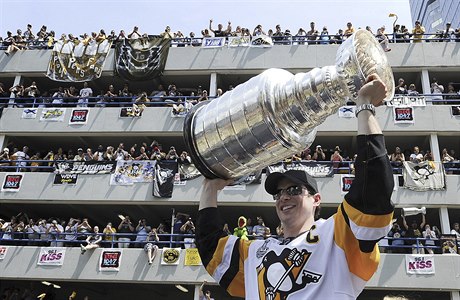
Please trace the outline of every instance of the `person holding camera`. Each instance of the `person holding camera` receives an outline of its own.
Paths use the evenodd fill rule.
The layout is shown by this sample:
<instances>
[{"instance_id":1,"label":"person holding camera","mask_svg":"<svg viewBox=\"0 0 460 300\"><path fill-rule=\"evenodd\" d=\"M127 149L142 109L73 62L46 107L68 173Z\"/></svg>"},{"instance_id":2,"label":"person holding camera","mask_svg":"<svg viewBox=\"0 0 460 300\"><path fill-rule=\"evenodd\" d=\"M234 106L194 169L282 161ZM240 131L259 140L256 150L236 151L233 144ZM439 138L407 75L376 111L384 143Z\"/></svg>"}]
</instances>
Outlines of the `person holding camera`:
<instances>
[{"instance_id":1,"label":"person holding camera","mask_svg":"<svg viewBox=\"0 0 460 300\"><path fill-rule=\"evenodd\" d=\"M148 234L151 230L150 226L147 226L145 217L139 220L138 224L135 229L136 233L137 233L136 236L134 247L137 248L142 248L144 247L144 243Z\"/></svg>"},{"instance_id":2,"label":"person holding camera","mask_svg":"<svg viewBox=\"0 0 460 300\"><path fill-rule=\"evenodd\" d=\"M322 145L318 145L317 144L316 149L312 157L312 160L319 161L324 161L326 160L326 156L321 146Z\"/></svg>"},{"instance_id":3,"label":"person holding camera","mask_svg":"<svg viewBox=\"0 0 460 300\"><path fill-rule=\"evenodd\" d=\"M195 234L195 226L191 218L187 218L189 219L181 226L180 231L182 234L193 235ZM186 249L189 248L194 248L196 247L194 243L195 241L196 240L192 237L187 236L185 237L184 238L184 246Z\"/></svg>"},{"instance_id":4,"label":"person holding camera","mask_svg":"<svg viewBox=\"0 0 460 300\"><path fill-rule=\"evenodd\" d=\"M131 235L134 231L135 229L128 215L126 215L121 221L119 225L118 226L118 233L122 234L118 239L118 247L121 248L129 248L131 240ZM120 218L122 217L121 215Z\"/></svg>"}]
</instances>

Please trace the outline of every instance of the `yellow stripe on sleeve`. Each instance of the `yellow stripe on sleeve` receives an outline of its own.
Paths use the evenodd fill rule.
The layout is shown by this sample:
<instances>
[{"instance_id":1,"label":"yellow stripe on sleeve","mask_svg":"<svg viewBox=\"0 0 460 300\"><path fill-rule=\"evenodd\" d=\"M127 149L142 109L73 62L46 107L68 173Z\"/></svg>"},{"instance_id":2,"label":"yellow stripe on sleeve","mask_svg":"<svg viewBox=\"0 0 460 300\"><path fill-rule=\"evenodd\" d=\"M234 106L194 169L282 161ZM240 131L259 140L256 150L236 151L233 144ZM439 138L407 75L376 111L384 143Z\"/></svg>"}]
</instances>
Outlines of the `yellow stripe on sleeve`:
<instances>
[{"instance_id":1,"label":"yellow stripe on sleeve","mask_svg":"<svg viewBox=\"0 0 460 300\"><path fill-rule=\"evenodd\" d=\"M380 258L380 254L377 245L375 245L373 251L369 253L361 252L358 241L346 222L339 205L338 211L334 216L334 240L338 247L344 250L347 262L350 272L367 282L373 275L377 269Z\"/></svg>"},{"instance_id":2,"label":"yellow stripe on sleeve","mask_svg":"<svg viewBox=\"0 0 460 300\"><path fill-rule=\"evenodd\" d=\"M238 272L232 281L227 289L228 293L233 296L238 297L245 298L245 292L244 269L244 264L245 260L248 256L249 248L251 241L245 240L240 240L240 244L238 250L240 255L239 264L239 268Z\"/></svg>"},{"instance_id":3,"label":"yellow stripe on sleeve","mask_svg":"<svg viewBox=\"0 0 460 300\"><path fill-rule=\"evenodd\" d=\"M359 226L365 227L376 228L381 228L389 225L393 217L393 213L388 214L384 215L373 215L365 214L353 207L344 200L342 204L349 219ZM340 212L340 206L339 209Z\"/></svg>"},{"instance_id":4,"label":"yellow stripe on sleeve","mask_svg":"<svg viewBox=\"0 0 460 300\"><path fill-rule=\"evenodd\" d=\"M218 266L221 264L224 253L225 247L230 236L228 236L219 239L218 244L212 258L206 267L206 269L210 275L213 275Z\"/></svg>"}]
</instances>

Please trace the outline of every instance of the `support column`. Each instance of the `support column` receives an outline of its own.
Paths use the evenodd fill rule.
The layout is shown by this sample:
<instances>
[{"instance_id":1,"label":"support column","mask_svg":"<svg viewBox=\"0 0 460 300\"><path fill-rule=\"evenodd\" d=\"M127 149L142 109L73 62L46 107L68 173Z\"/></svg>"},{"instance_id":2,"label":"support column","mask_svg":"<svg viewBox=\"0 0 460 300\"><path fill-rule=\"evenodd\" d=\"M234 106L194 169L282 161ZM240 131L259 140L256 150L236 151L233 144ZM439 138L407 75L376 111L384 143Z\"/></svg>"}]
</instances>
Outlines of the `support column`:
<instances>
[{"instance_id":1,"label":"support column","mask_svg":"<svg viewBox=\"0 0 460 300\"><path fill-rule=\"evenodd\" d=\"M5 142L6 142L6 138L5 135L0 135L0 151L2 151L6 145Z\"/></svg>"},{"instance_id":2,"label":"support column","mask_svg":"<svg viewBox=\"0 0 460 300\"><path fill-rule=\"evenodd\" d=\"M447 207L444 206L439 208L439 213L441 228L441 232L444 234L450 234L450 222L449 218L448 211Z\"/></svg>"},{"instance_id":3,"label":"support column","mask_svg":"<svg viewBox=\"0 0 460 300\"><path fill-rule=\"evenodd\" d=\"M451 291L450 294L450 299L453 300L460 300L460 292L458 291Z\"/></svg>"},{"instance_id":4,"label":"support column","mask_svg":"<svg viewBox=\"0 0 460 300\"><path fill-rule=\"evenodd\" d=\"M209 91L208 95L212 97L216 96L217 92L217 73L213 72L212 74L211 72L210 83Z\"/></svg>"},{"instance_id":5,"label":"support column","mask_svg":"<svg viewBox=\"0 0 460 300\"><path fill-rule=\"evenodd\" d=\"M431 90L430 83L429 73L427 69L422 69L422 90L423 94L431 94ZM432 105L431 101L429 105Z\"/></svg>"},{"instance_id":6,"label":"support column","mask_svg":"<svg viewBox=\"0 0 460 300\"><path fill-rule=\"evenodd\" d=\"M430 145L431 151L434 161L439 162L441 162L441 155L439 147L439 143L438 139L437 134L430 134Z\"/></svg>"},{"instance_id":7,"label":"support column","mask_svg":"<svg viewBox=\"0 0 460 300\"><path fill-rule=\"evenodd\" d=\"M194 288L194 298L192 299L196 300L200 300L199 295L200 285L195 285Z\"/></svg>"}]
</instances>

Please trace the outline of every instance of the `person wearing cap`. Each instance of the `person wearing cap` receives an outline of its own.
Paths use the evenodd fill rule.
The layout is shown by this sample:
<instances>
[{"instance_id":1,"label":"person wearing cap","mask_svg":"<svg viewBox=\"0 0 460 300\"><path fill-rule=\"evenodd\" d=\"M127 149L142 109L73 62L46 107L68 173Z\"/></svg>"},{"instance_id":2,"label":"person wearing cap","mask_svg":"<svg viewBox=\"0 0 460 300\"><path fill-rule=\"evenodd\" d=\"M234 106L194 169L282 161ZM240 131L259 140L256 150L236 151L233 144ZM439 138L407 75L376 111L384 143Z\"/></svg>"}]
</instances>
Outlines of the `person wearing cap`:
<instances>
[{"instance_id":1,"label":"person wearing cap","mask_svg":"<svg viewBox=\"0 0 460 300\"><path fill-rule=\"evenodd\" d=\"M209 274L233 296L251 299L356 299L376 270L379 262L379 252L377 242L390 231L394 207L390 200L394 184L392 169L386 151L385 141L375 115L374 106L381 105L388 92L385 85L376 74L369 76L358 94L356 114L358 126L356 172L354 181L348 193L335 214L326 220L322 219L315 221L315 214L323 199L316 180L303 170L290 170L283 173L275 172L268 175L265 181L265 190L273 197L275 209L283 227L284 239L269 238L265 240L244 241L234 236L225 235L222 230L224 219L220 216L217 206L218 191L224 188L232 180L216 179L204 179L200 201L196 235L197 245L202 262Z\"/></svg>"},{"instance_id":2,"label":"person wearing cap","mask_svg":"<svg viewBox=\"0 0 460 300\"><path fill-rule=\"evenodd\" d=\"M84 153L82 148L78 148L77 150L77 154L74 157L74 161L84 161Z\"/></svg>"},{"instance_id":3,"label":"person wearing cap","mask_svg":"<svg viewBox=\"0 0 460 300\"><path fill-rule=\"evenodd\" d=\"M446 27L442 32L441 37L443 41L447 42L451 41L452 37L454 33L454 32L451 27L451 23L449 22L446 23Z\"/></svg>"},{"instance_id":4,"label":"person wearing cap","mask_svg":"<svg viewBox=\"0 0 460 300\"><path fill-rule=\"evenodd\" d=\"M312 160L319 161L325 161L326 159L325 153L324 152L321 146L322 145L317 145L314 153L312 157Z\"/></svg>"}]
</instances>

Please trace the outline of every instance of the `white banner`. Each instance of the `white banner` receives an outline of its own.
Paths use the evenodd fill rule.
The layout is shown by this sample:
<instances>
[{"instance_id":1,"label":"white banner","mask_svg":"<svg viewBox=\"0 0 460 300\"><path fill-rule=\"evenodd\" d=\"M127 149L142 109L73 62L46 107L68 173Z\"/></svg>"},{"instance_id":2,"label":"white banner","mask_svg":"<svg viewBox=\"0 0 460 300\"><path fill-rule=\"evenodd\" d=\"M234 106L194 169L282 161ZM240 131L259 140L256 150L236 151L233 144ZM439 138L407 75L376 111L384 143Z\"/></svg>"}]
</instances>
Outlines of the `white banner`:
<instances>
[{"instance_id":1,"label":"white banner","mask_svg":"<svg viewBox=\"0 0 460 300\"><path fill-rule=\"evenodd\" d=\"M133 183L146 182L153 182L154 178L154 173L156 162L155 160L141 160L127 161L121 160L117 161L117 165L114 174L111 175L110 181L110 185L132 185Z\"/></svg>"},{"instance_id":2,"label":"white banner","mask_svg":"<svg viewBox=\"0 0 460 300\"><path fill-rule=\"evenodd\" d=\"M25 108L23 110L21 118L26 119L35 119L37 115L38 109L36 108Z\"/></svg>"},{"instance_id":3,"label":"white banner","mask_svg":"<svg viewBox=\"0 0 460 300\"><path fill-rule=\"evenodd\" d=\"M386 105L391 107L394 106L405 106L418 107L422 107L426 106L426 98L423 96L395 96L394 98L389 101L386 102Z\"/></svg>"},{"instance_id":4,"label":"white banner","mask_svg":"<svg viewBox=\"0 0 460 300\"><path fill-rule=\"evenodd\" d=\"M121 248L116 250L102 250L101 253L99 263L99 271L116 271L116 272L120 270L122 252Z\"/></svg>"},{"instance_id":5,"label":"white banner","mask_svg":"<svg viewBox=\"0 0 460 300\"><path fill-rule=\"evenodd\" d=\"M446 186L445 177L445 173L443 164L439 162L426 161L419 163L414 163L406 160L403 164L404 187L416 191L439 190L445 190Z\"/></svg>"},{"instance_id":6,"label":"white banner","mask_svg":"<svg viewBox=\"0 0 460 300\"><path fill-rule=\"evenodd\" d=\"M180 258L181 248L163 248L162 251L161 261L161 265L178 265L179 263Z\"/></svg>"},{"instance_id":7,"label":"white banner","mask_svg":"<svg viewBox=\"0 0 460 300\"><path fill-rule=\"evenodd\" d=\"M39 256L38 258L37 265L50 265L59 266L63 265L66 249L65 247L41 247L40 250Z\"/></svg>"},{"instance_id":8,"label":"white banner","mask_svg":"<svg viewBox=\"0 0 460 300\"><path fill-rule=\"evenodd\" d=\"M40 119L40 121L53 122L63 122L64 120L65 113L66 109L64 108L43 108L41 112Z\"/></svg>"},{"instance_id":9,"label":"white banner","mask_svg":"<svg viewBox=\"0 0 460 300\"><path fill-rule=\"evenodd\" d=\"M250 45L251 40L249 36L236 36L234 37L228 37L228 46L229 48L236 47L249 47Z\"/></svg>"},{"instance_id":10,"label":"white banner","mask_svg":"<svg viewBox=\"0 0 460 300\"><path fill-rule=\"evenodd\" d=\"M435 270L434 255L413 254L411 255L406 255L406 270L407 274L435 274Z\"/></svg>"},{"instance_id":11,"label":"white banner","mask_svg":"<svg viewBox=\"0 0 460 300\"><path fill-rule=\"evenodd\" d=\"M338 112L338 116L341 118L355 118L355 112L356 106L343 106L339 108Z\"/></svg>"},{"instance_id":12,"label":"white banner","mask_svg":"<svg viewBox=\"0 0 460 300\"><path fill-rule=\"evenodd\" d=\"M224 46L225 44L225 37L206 37L202 39L202 47L205 48L219 48Z\"/></svg>"},{"instance_id":13,"label":"white banner","mask_svg":"<svg viewBox=\"0 0 460 300\"><path fill-rule=\"evenodd\" d=\"M8 247L6 246L0 246L0 260L3 260L5 258L8 251Z\"/></svg>"}]
</instances>

